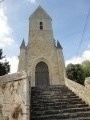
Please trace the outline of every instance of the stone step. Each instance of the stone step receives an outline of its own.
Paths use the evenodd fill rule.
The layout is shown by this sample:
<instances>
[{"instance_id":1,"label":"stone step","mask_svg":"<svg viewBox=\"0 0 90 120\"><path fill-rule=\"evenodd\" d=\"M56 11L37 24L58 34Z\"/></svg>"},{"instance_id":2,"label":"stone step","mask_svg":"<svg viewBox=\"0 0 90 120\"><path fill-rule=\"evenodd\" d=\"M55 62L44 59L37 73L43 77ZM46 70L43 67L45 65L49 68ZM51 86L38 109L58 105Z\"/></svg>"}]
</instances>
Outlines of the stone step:
<instances>
[{"instance_id":1,"label":"stone step","mask_svg":"<svg viewBox=\"0 0 90 120\"><path fill-rule=\"evenodd\" d=\"M82 119L82 116L84 120L84 116L86 119L86 117L90 117L90 112L77 112L75 113L66 113L60 114L48 115L34 116L33 117L31 116L32 119L30 120L34 119L32 120L48 120L46 119L50 120L54 119L53 120L57 119L55 120L59 120L62 119L60 120L65 119L71 119L72 117L72 120L75 118L77 118L77 119L81 117Z\"/></svg>"},{"instance_id":2,"label":"stone step","mask_svg":"<svg viewBox=\"0 0 90 120\"><path fill-rule=\"evenodd\" d=\"M62 95L56 96L52 96L48 95L50 96L38 95L39 96L35 95L32 95L32 99L52 99L50 98L57 99L70 99L79 98L79 97L75 95L67 97L69 96L66 95Z\"/></svg>"},{"instance_id":3,"label":"stone step","mask_svg":"<svg viewBox=\"0 0 90 120\"><path fill-rule=\"evenodd\" d=\"M72 118L74 119L70 118L68 119L61 118L61 120L90 120L90 117L79 117L77 118ZM38 119L40 118L35 119L37 118L31 118L31 120L42 120L42 118ZM58 120L56 119L47 119L49 118L45 119L43 117L43 120ZM59 118L59 120L60 120L60 119Z\"/></svg>"},{"instance_id":4,"label":"stone step","mask_svg":"<svg viewBox=\"0 0 90 120\"><path fill-rule=\"evenodd\" d=\"M64 92L71 91L67 88L63 88L65 87L61 88L57 88L59 89L55 88L49 89L51 88L43 89L39 89L37 88L31 90L34 92L40 92L51 91L49 92L54 91L62 92L60 91Z\"/></svg>"},{"instance_id":5,"label":"stone step","mask_svg":"<svg viewBox=\"0 0 90 120\"><path fill-rule=\"evenodd\" d=\"M61 95L60 94L61 92L62 94L62 92L67 94L70 93L70 94L74 92L67 91L63 92L64 91L55 90L57 91L52 90L54 91L44 91L40 92L36 91L32 93L35 94L48 94L46 95L50 94L54 94L52 93L57 94Z\"/></svg>"},{"instance_id":6,"label":"stone step","mask_svg":"<svg viewBox=\"0 0 90 120\"><path fill-rule=\"evenodd\" d=\"M61 90L57 89L59 90L44 90L46 91L42 90L44 91L38 90L33 90L33 93L49 93L52 92L50 93L54 92L63 93L61 92L66 93L70 92L70 90ZM73 93L73 92L72 91L72 93Z\"/></svg>"},{"instance_id":7,"label":"stone step","mask_svg":"<svg viewBox=\"0 0 90 120\"><path fill-rule=\"evenodd\" d=\"M40 99L34 98L36 99L32 99L32 103L36 101L41 102L47 103L48 101L48 103L53 102L66 102L79 101L83 101L79 98L69 99L52 99L54 98L48 99L49 98L45 99L41 99L40 97Z\"/></svg>"},{"instance_id":8,"label":"stone step","mask_svg":"<svg viewBox=\"0 0 90 120\"><path fill-rule=\"evenodd\" d=\"M76 113L80 111L80 112L89 111L90 111L90 108L86 107L87 108L71 108L65 109L59 110L61 109L57 110L48 109L41 111L37 110L39 111L34 111L30 112L33 113L31 114L35 116L44 115L50 115L54 114L52 115L57 114L70 113Z\"/></svg>"},{"instance_id":9,"label":"stone step","mask_svg":"<svg viewBox=\"0 0 90 120\"><path fill-rule=\"evenodd\" d=\"M62 87L58 88L45 88L47 89L38 88L34 87L36 88L32 89L33 92L42 92L40 93L44 92L48 92L46 91L50 92L49 91L51 92L54 91L62 92L60 91L64 92L68 92L69 91L70 92L72 90L68 89L65 85L64 87L60 88Z\"/></svg>"},{"instance_id":10,"label":"stone step","mask_svg":"<svg viewBox=\"0 0 90 120\"><path fill-rule=\"evenodd\" d=\"M61 94L60 93L56 94L54 92L49 94L48 93L46 94L47 93L43 94L40 93L38 94L39 93L33 94L30 95L33 96L31 95L36 96L40 97L38 96L47 97L52 97L50 96L55 97L60 96L61 97L65 97L63 96L71 97L76 95L73 93L67 93L69 94L65 93Z\"/></svg>"},{"instance_id":11,"label":"stone step","mask_svg":"<svg viewBox=\"0 0 90 120\"><path fill-rule=\"evenodd\" d=\"M66 95L63 94L63 95L60 94L56 96L54 95L50 96L52 95L37 95L39 96L35 95L32 94L32 99L35 98L33 99L38 98L39 100L39 98L43 99L47 98L45 99L49 98L47 99L51 98L50 99L52 98L57 99L61 99L65 98L68 99L70 97L71 98L74 99L72 98L77 98L79 97L75 95L75 94L71 96L69 94L69 97Z\"/></svg>"},{"instance_id":12,"label":"stone step","mask_svg":"<svg viewBox=\"0 0 90 120\"><path fill-rule=\"evenodd\" d=\"M90 120L90 117L79 117L75 120Z\"/></svg>"},{"instance_id":13,"label":"stone step","mask_svg":"<svg viewBox=\"0 0 90 120\"><path fill-rule=\"evenodd\" d=\"M64 86L60 85L62 86L51 86L44 88L35 88L33 87L31 91L31 119L29 120L90 120L90 107L83 101L70 90L65 86L63 85Z\"/></svg>"},{"instance_id":14,"label":"stone step","mask_svg":"<svg viewBox=\"0 0 90 120\"><path fill-rule=\"evenodd\" d=\"M85 102L83 101L75 101L65 102L61 101L63 102L39 102L37 101L39 100L35 101L31 104L33 105L37 105L35 106L40 105L45 105L46 106L51 105L49 106L55 105L53 106L62 105L68 105L71 104L69 105L77 104L81 104L79 103L85 104Z\"/></svg>"},{"instance_id":15,"label":"stone step","mask_svg":"<svg viewBox=\"0 0 90 120\"><path fill-rule=\"evenodd\" d=\"M61 110L69 108L71 108L69 109L76 108L88 107L88 105L86 104L76 104L74 105L66 105L68 106L64 105L54 106L49 106L49 104L46 108L44 105L35 107L34 105L32 108L34 111L39 111L40 110L41 111L46 109L50 109L51 108L53 110L63 109Z\"/></svg>"},{"instance_id":16,"label":"stone step","mask_svg":"<svg viewBox=\"0 0 90 120\"><path fill-rule=\"evenodd\" d=\"M42 87L32 87L32 90L45 90L48 89L46 90L55 89L69 89L64 85L50 85L52 86Z\"/></svg>"}]
</instances>

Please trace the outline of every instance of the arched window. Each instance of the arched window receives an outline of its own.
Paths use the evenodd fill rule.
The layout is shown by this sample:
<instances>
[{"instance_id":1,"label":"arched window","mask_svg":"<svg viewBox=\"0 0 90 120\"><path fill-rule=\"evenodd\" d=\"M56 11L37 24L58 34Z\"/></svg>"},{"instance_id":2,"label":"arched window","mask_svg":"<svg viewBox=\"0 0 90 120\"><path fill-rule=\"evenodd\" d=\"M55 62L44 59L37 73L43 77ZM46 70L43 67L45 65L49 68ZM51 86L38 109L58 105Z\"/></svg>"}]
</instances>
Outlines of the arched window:
<instances>
[{"instance_id":1,"label":"arched window","mask_svg":"<svg viewBox=\"0 0 90 120\"><path fill-rule=\"evenodd\" d=\"M40 30L43 30L43 22L40 22Z\"/></svg>"}]
</instances>

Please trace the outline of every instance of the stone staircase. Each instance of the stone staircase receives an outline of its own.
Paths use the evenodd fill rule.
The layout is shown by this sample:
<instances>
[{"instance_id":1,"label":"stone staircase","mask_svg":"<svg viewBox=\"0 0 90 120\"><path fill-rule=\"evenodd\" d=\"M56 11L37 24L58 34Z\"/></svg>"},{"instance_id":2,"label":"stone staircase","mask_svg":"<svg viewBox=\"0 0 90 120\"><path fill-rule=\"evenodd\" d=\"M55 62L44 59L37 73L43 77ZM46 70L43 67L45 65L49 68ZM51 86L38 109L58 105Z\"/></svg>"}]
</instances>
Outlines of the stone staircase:
<instances>
[{"instance_id":1,"label":"stone staircase","mask_svg":"<svg viewBox=\"0 0 90 120\"><path fill-rule=\"evenodd\" d=\"M32 87L31 92L31 119L29 120L90 120L90 107L83 101L70 90L65 86L63 85L61 86L50 86L46 88L47 87L43 88L40 88Z\"/></svg>"}]
</instances>

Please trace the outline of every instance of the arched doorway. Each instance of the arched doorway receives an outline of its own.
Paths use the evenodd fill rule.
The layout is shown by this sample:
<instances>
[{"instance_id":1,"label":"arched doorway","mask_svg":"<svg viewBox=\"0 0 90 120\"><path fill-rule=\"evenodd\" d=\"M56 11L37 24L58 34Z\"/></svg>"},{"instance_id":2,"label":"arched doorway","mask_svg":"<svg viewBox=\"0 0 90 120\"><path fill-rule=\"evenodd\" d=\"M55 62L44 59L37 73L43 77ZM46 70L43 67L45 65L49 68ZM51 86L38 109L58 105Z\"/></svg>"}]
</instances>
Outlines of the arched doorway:
<instances>
[{"instance_id":1,"label":"arched doorway","mask_svg":"<svg viewBox=\"0 0 90 120\"><path fill-rule=\"evenodd\" d=\"M35 71L35 86L37 87L44 86L48 86L49 84L49 73L47 64L43 62L39 62L36 66Z\"/></svg>"}]
</instances>

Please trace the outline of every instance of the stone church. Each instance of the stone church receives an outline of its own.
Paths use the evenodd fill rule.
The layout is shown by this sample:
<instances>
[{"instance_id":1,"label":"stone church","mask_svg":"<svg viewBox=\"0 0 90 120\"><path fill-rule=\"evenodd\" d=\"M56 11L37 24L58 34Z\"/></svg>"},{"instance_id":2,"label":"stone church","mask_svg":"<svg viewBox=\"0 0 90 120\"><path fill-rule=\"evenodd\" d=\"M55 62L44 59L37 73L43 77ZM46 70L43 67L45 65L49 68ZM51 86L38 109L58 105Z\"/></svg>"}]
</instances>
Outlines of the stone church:
<instances>
[{"instance_id":1,"label":"stone church","mask_svg":"<svg viewBox=\"0 0 90 120\"><path fill-rule=\"evenodd\" d=\"M52 19L44 9L40 6L32 13L32 14L29 19L29 32L28 43L26 47L25 43L23 39L21 46L20 47L20 51L19 62L18 71L22 71L25 70L29 77L30 75L31 79L31 86L41 86L56 85L60 85L64 84L64 59L63 54L62 47L59 42L58 40L56 45L55 40L53 34L52 23Z\"/></svg>"},{"instance_id":2,"label":"stone church","mask_svg":"<svg viewBox=\"0 0 90 120\"><path fill-rule=\"evenodd\" d=\"M4 76L0 76L0 120L90 120L90 77L85 79L85 85L83 86L65 77L65 70L64 60L62 48L58 40L56 44L53 34L52 24L52 20L51 18L41 6L39 6L33 13L30 17L29 20L29 29L28 44L26 45L24 39L21 44L20 49L18 71L17 73L9 74Z\"/></svg>"}]
</instances>

